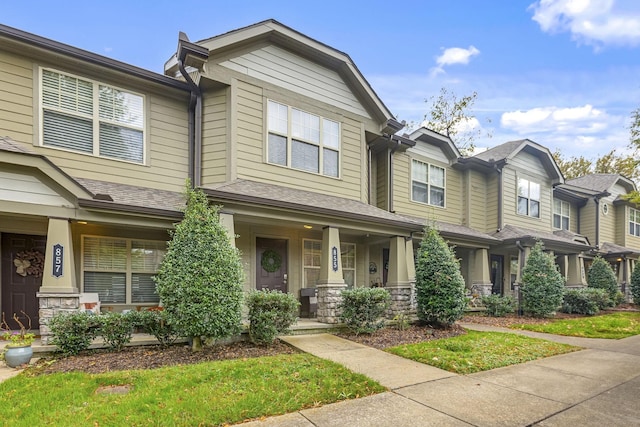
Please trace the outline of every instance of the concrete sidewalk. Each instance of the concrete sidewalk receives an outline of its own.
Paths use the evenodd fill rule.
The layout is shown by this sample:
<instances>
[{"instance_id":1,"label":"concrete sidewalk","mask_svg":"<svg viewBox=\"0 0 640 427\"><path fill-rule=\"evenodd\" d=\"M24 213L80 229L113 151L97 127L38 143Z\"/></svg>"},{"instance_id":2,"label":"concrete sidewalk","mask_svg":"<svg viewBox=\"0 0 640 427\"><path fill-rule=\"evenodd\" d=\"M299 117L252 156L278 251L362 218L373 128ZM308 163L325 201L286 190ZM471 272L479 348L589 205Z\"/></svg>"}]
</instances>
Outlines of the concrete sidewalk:
<instances>
[{"instance_id":1,"label":"concrete sidewalk","mask_svg":"<svg viewBox=\"0 0 640 427\"><path fill-rule=\"evenodd\" d=\"M244 424L248 427L283 426L299 427L358 426L561 426L627 426L640 424L640 335L621 340L592 340L526 332L469 324L464 326L470 329L502 331L533 336L583 346L585 350L471 375L461 376L410 361L327 334L281 337L286 341L304 351L336 362L376 380L390 389L388 392L364 398L346 401Z\"/></svg>"}]
</instances>

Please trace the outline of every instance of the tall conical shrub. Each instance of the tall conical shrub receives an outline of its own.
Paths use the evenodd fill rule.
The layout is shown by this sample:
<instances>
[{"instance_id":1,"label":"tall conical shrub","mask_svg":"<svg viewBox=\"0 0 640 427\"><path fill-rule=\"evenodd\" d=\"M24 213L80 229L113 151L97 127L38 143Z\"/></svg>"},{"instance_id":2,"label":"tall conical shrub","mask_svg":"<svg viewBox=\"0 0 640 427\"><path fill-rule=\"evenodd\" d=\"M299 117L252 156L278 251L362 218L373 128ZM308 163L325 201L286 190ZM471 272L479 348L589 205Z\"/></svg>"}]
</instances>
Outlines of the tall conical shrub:
<instances>
[{"instance_id":1,"label":"tall conical shrub","mask_svg":"<svg viewBox=\"0 0 640 427\"><path fill-rule=\"evenodd\" d=\"M611 301L610 306L615 305L618 290L617 279L613 270L608 262L599 256L596 256L593 261L587 273L587 281L588 287L602 289L606 290Z\"/></svg>"},{"instance_id":2,"label":"tall conical shrub","mask_svg":"<svg viewBox=\"0 0 640 427\"><path fill-rule=\"evenodd\" d=\"M633 299L634 304L640 306L640 262L636 261L631 277L631 284L630 288Z\"/></svg>"},{"instance_id":3,"label":"tall conical shrub","mask_svg":"<svg viewBox=\"0 0 640 427\"><path fill-rule=\"evenodd\" d=\"M239 251L231 245L227 231L220 223L218 208L208 206L207 196L200 190L186 188L187 203L183 220L177 224L168 246L168 250L155 279L159 296L165 310L167 321L179 335L192 338L192 350L196 351L202 348L202 336L216 339L222 339L238 334L240 330L243 275Z\"/></svg>"},{"instance_id":4,"label":"tall conical shrub","mask_svg":"<svg viewBox=\"0 0 640 427\"><path fill-rule=\"evenodd\" d=\"M537 242L532 249L525 265L522 271L522 284L521 288L522 300L522 310L528 314L537 317L546 317L552 315L562 305L565 280L556 266L552 255L544 252L541 242Z\"/></svg>"},{"instance_id":5,"label":"tall conical shrub","mask_svg":"<svg viewBox=\"0 0 640 427\"><path fill-rule=\"evenodd\" d=\"M416 283L417 315L420 320L426 323L449 326L462 317L466 304L464 279L461 274L459 263L452 250L434 228L425 228L424 235L420 245L416 270Z\"/></svg>"}]
</instances>

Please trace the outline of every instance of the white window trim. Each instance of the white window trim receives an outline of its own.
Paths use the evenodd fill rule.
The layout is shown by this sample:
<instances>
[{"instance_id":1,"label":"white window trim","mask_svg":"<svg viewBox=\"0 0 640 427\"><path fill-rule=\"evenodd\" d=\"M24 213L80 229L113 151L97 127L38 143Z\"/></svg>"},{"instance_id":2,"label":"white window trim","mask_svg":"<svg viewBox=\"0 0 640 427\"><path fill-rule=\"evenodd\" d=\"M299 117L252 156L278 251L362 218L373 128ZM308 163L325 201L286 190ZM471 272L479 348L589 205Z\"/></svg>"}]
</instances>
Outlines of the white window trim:
<instances>
[{"instance_id":1,"label":"white window trim","mask_svg":"<svg viewBox=\"0 0 640 427\"><path fill-rule=\"evenodd\" d=\"M266 134L264 162L270 165L276 166L333 179L341 179L341 174L343 163L342 152L342 122L296 107L271 99L266 99L265 104L265 124ZM294 138L292 134L292 110L294 109L319 118L319 130L320 134L318 143L299 137ZM313 172L302 169L292 167L292 143L294 139L301 142L319 147L318 162L318 172ZM269 101L283 106L287 108L287 134L281 132L269 130ZM283 165L269 162L269 134L277 135L286 138L287 164ZM329 120L338 124L338 148L323 145L323 119ZM324 162L324 148L338 152L338 172L337 176L327 175L323 173Z\"/></svg>"},{"instance_id":2,"label":"white window trim","mask_svg":"<svg viewBox=\"0 0 640 427\"><path fill-rule=\"evenodd\" d=\"M562 230L562 218L567 218L569 227L567 230L571 229L571 207L570 203L563 200L558 199L554 199L553 204L552 223L552 227L555 229ZM560 221L561 227L559 228L555 227L554 222L556 214L560 216ZM555 204L556 200L560 202L560 212L559 214L555 212ZM566 215L563 215L564 211L563 207L566 203L567 210Z\"/></svg>"},{"instance_id":3,"label":"white window trim","mask_svg":"<svg viewBox=\"0 0 640 427\"><path fill-rule=\"evenodd\" d=\"M630 228L631 224L634 224L634 230L638 228L638 225L640 225L640 210L633 208L629 207L629 214L627 226L627 232L630 236L639 237L640 237L634 233L630 233ZM634 220L632 220L631 216L635 216Z\"/></svg>"},{"instance_id":4,"label":"white window trim","mask_svg":"<svg viewBox=\"0 0 640 427\"><path fill-rule=\"evenodd\" d=\"M411 201L422 205L426 205L435 208L446 209L447 203L447 168L436 164L423 161L415 158L411 158L411 161L409 175L409 196ZM442 206L433 204L431 204L431 194L430 192L431 184L428 182L417 181L427 185L427 196L428 200L426 203L413 198L413 172L414 162L418 162L423 164L427 166L427 171L430 171L431 166L436 167L443 170L444 174L443 191L444 189L444 202Z\"/></svg>"},{"instance_id":5,"label":"white window trim","mask_svg":"<svg viewBox=\"0 0 640 427\"><path fill-rule=\"evenodd\" d=\"M305 252L305 242L322 243L322 240L314 239L303 239L302 246L302 263L301 261L302 269L302 287L313 286L304 282L306 276L304 272L307 268L308 269L320 270L321 266L307 266L305 263L304 250ZM343 274L343 280L344 278L344 271L353 271L354 282L353 285L355 288L357 281L357 246L355 243L345 242L340 242L341 246L344 245L348 245L353 247L354 259L354 268L345 268L341 258L341 263Z\"/></svg>"},{"instance_id":6,"label":"white window trim","mask_svg":"<svg viewBox=\"0 0 640 427\"><path fill-rule=\"evenodd\" d=\"M38 109L38 145L44 148L62 151L109 160L127 163L135 165L147 165L147 154L148 114L146 97L144 94L103 82L82 76L48 67L38 67L38 97L37 101ZM81 80L92 83L94 88L93 93L93 112L91 117L75 112L75 116L93 120L93 153L89 153L81 151L66 148L47 145L44 144L44 115L43 110L46 108L52 111L73 115L66 111L44 106L43 101L43 72L45 70L64 75ZM141 97L143 104L143 124L141 128L130 126L124 123L116 122L105 119L100 119L99 114L99 85L106 86L124 92ZM99 128L100 122L112 124L122 127L142 131L142 162L137 162L129 160L99 155Z\"/></svg>"},{"instance_id":7,"label":"white window trim","mask_svg":"<svg viewBox=\"0 0 640 427\"><path fill-rule=\"evenodd\" d=\"M108 236L84 234L81 237L81 254L80 265L81 287L82 292L84 292L85 268L84 269L85 247L85 238L93 238L105 240L118 240L126 242L127 255L125 277L125 303L106 303L107 305L114 306L141 305L142 306L146 305L153 306L157 304L153 302L132 302L132 274L134 273L132 268L131 257L132 241L143 242L148 242L156 244L166 244L166 241L134 238L127 238ZM156 274L158 271L135 271L135 273L146 274ZM119 270L89 270L87 271L108 272L123 272Z\"/></svg>"},{"instance_id":8,"label":"white window trim","mask_svg":"<svg viewBox=\"0 0 640 427\"><path fill-rule=\"evenodd\" d=\"M532 219L541 220L542 216L542 185L540 182L524 177L516 177L516 197L515 210L517 215L527 217ZM522 197L519 193L519 180L527 181L527 196L528 206L527 213L525 214L519 212L519 198ZM531 183L537 184L540 188L540 192L539 199L535 199L531 197ZM531 215L531 200L538 202L538 216Z\"/></svg>"}]
</instances>

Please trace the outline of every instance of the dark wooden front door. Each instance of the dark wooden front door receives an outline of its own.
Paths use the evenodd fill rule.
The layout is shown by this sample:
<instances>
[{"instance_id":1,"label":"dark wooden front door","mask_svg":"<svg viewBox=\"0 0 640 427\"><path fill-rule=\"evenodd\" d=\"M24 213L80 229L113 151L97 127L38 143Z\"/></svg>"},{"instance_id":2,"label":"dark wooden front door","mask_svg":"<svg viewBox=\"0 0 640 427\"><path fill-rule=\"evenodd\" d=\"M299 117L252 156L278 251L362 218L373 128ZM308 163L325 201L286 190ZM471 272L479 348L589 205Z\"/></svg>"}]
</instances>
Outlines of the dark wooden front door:
<instances>
[{"instance_id":1,"label":"dark wooden front door","mask_svg":"<svg viewBox=\"0 0 640 427\"><path fill-rule=\"evenodd\" d=\"M276 290L286 293L288 288L287 285L288 280L287 257L287 241L282 239L256 238L256 289L259 290L265 289Z\"/></svg>"},{"instance_id":2,"label":"dark wooden front door","mask_svg":"<svg viewBox=\"0 0 640 427\"><path fill-rule=\"evenodd\" d=\"M491 255L490 260L490 278L492 285L492 294L502 294L503 292L504 257L501 255Z\"/></svg>"},{"instance_id":3,"label":"dark wooden front door","mask_svg":"<svg viewBox=\"0 0 640 427\"><path fill-rule=\"evenodd\" d=\"M36 251L41 254L45 254L46 244L46 236L40 236L9 234L2 234L0 247L2 267L1 280L1 310L4 314L10 327L17 330L18 326L12 320L14 312L28 328L28 319L22 314L23 310L31 319L31 329L39 329L39 306L36 294L42 284L42 273L36 273L33 269L25 271L17 266L24 257L25 253L32 254Z\"/></svg>"}]
</instances>

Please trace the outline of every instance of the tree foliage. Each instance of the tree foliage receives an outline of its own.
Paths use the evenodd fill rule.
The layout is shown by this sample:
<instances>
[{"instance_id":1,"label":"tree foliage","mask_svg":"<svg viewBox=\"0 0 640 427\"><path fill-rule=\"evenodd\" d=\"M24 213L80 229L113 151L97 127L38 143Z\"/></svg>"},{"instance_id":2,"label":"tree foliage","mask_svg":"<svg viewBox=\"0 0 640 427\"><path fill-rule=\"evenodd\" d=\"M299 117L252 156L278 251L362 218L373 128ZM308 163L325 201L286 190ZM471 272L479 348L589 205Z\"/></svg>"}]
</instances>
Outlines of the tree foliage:
<instances>
[{"instance_id":1,"label":"tree foliage","mask_svg":"<svg viewBox=\"0 0 640 427\"><path fill-rule=\"evenodd\" d=\"M542 243L538 241L533 247L525 265L522 271L522 284L521 288L522 300L522 308L524 312L536 317L546 317L555 313L557 309L561 306L563 299L565 280L556 266L552 255L548 254L543 251Z\"/></svg>"},{"instance_id":2,"label":"tree foliage","mask_svg":"<svg viewBox=\"0 0 640 427\"><path fill-rule=\"evenodd\" d=\"M640 107L631 113L631 117L632 121L630 127L630 147L640 151Z\"/></svg>"},{"instance_id":3,"label":"tree foliage","mask_svg":"<svg viewBox=\"0 0 640 427\"><path fill-rule=\"evenodd\" d=\"M416 277L417 317L425 323L449 326L462 317L466 304L464 280L460 271L460 265L453 251L434 228L425 228L424 235L419 248Z\"/></svg>"},{"instance_id":4,"label":"tree foliage","mask_svg":"<svg viewBox=\"0 0 640 427\"><path fill-rule=\"evenodd\" d=\"M472 111L472 108L477 98L477 92L473 92L469 95L458 98L455 93L449 91L443 87L437 97L433 96L426 100L430 105L429 112L424 116L425 126L430 129L447 136L456 144L461 153L466 154L473 151L475 147L474 141L482 134L482 129L471 126L475 122L477 122L476 118ZM491 137L490 132L486 136Z\"/></svg>"},{"instance_id":5,"label":"tree foliage","mask_svg":"<svg viewBox=\"0 0 640 427\"><path fill-rule=\"evenodd\" d=\"M571 179L594 173L607 174L620 174L635 181L640 180L640 160L636 154L620 155L614 149L606 154L594 160L585 158L584 156L572 156L565 159L560 150L556 150L553 154L554 159L565 177Z\"/></svg>"},{"instance_id":6,"label":"tree foliage","mask_svg":"<svg viewBox=\"0 0 640 427\"><path fill-rule=\"evenodd\" d=\"M155 279L160 298L166 312L167 321L179 335L193 338L193 351L201 350L202 336L218 339L222 339L236 334L240 332L243 275L239 252L231 244L227 232L219 220L219 208L209 206L206 196L201 190L191 189L187 186L187 203L183 220L177 224L168 246L168 250Z\"/></svg>"},{"instance_id":7,"label":"tree foliage","mask_svg":"<svg viewBox=\"0 0 640 427\"><path fill-rule=\"evenodd\" d=\"M630 288L633 299L634 304L640 306L640 262L636 262L636 263L631 276L631 283Z\"/></svg>"},{"instance_id":8,"label":"tree foliage","mask_svg":"<svg viewBox=\"0 0 640 427\"><path fill-rule=\"evenodd\" d=\"M618 289L617 280L614 272L610 264L605 260L599 256L596 256L593 261L587 273L587 283L589 288L604 289L608 293L610 300L610 305L613 306L616 300Z\"/></svg>"}]
</instances>

